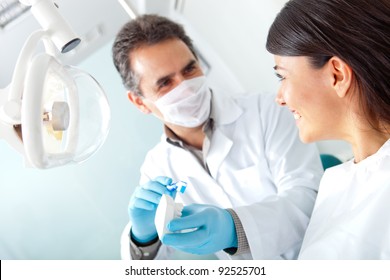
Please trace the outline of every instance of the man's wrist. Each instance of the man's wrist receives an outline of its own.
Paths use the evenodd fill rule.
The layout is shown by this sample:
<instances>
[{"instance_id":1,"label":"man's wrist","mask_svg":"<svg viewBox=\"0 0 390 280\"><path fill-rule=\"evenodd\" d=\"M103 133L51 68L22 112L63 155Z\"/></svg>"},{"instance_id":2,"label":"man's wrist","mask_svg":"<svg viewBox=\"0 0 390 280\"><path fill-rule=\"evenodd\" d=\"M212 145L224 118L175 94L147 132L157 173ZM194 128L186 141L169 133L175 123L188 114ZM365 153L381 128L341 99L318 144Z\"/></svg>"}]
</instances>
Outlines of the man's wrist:
<instances>
[{"instance_id":1,"label":"man's wrist","mask_svg":"<svg viewBox=\"0 0 390 280\"><path fill-rule=\"evenodd\" d=\"M234 210L229 208L227 209L226 209L231 215L233 219L235 227L237 239L237 248L229 248L223 250L230 255L238 255L249 252L250 250L249 245L244 229L240 220L238 216Z\"/></svg>"},{"instance_id":2,"label":"man's wrist","mask_svg":"<svg viewBox=\"0 0 390 280\"><path fill-rule=\"evenodd\" d=\"M150 241L147 243L139 243L133 239L131 235L131 231L130 230L129 236L130 254L132 259L135 260L151 260L155 258L158 252L161 245L161 241L159 240L158 236L154 239Z\"/></svg>"},{"instance_id":3,"label":"man's wrist","mask_svg":"<svg viewBox=\"0 0 390 280\"><path fill-rule=\"evenodd\" d=\"M157 232L149 235L140 237L135 234L134 233L132 228L130 229L130 233L129 235L132 241L139 246L147 246L151 244L155 243L158 238Z\"/></svg>"}]
</instances>

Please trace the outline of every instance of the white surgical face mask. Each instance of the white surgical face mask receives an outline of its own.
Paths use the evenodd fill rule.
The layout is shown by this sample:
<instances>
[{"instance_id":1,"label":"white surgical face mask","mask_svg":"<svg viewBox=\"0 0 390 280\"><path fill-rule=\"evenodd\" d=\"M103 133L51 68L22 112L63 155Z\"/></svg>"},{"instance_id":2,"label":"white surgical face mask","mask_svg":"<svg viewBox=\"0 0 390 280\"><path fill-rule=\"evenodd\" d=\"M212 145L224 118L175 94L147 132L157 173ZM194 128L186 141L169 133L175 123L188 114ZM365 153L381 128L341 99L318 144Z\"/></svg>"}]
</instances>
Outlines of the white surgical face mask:
<instances>
[{"instance_id":1,"label":"white surgical face mask","mask_svg":"<svg viewBox=\"0 0 390 280\"><path fill-rule=\"evenodd\" d=\"M210 114L211 106L211 93L207 85L205 76L201 76L189 80L185 80L172 90L160 98L155 103L156 107L159 109L163 116L165 121L177 125L190 128L199 126L207 120Z\"/></svg>"}]
</instances>

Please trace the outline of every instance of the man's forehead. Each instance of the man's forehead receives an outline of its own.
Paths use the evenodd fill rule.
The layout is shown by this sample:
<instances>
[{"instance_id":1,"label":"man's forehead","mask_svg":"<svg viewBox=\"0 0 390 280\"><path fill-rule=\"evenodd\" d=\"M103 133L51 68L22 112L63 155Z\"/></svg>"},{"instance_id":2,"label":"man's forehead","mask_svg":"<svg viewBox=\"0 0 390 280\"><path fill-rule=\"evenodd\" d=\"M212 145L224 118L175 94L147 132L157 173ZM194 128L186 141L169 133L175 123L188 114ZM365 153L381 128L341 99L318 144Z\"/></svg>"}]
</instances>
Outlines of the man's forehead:
<instances>
[{"instance_id":1,"label":"man's forehead","mask_svg":"<svg viewBox=\"0 0 390 280\"><path fill-rule=\"evenodd\" d=\"M187 46L180 40L172 40L168 41L165 41L161 43L150 46L143 46L133 51L130 55L131 68L135 74L141 78L153 80L157 81L163 77L168 76L180 71L189 63L195 59L195 57Z\"/></svg>"}]
</instances>

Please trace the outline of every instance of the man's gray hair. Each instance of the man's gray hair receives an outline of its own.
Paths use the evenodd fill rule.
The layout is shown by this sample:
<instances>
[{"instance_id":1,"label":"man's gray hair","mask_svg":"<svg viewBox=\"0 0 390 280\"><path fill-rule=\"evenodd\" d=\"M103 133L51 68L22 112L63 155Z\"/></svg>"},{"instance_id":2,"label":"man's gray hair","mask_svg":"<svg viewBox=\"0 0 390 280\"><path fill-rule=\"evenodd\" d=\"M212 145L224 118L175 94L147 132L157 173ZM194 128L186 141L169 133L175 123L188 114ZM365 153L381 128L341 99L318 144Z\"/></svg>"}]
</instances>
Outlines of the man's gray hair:
<instances>
[{"instance_id":1,"label":"man's gray hair","mask_svg":"<svg viewBox=\"0 0 390 280\"><path fill-rule=\"evenodd\" d=\"M114 64L122 79L123 84L128 90L137 95L142 96L142 93L139 87L139 83L140 77L137 76L131 68L130 54L135 50L143 46L150 46L171 39L178 39L184 42L188 47L195 57L197 57L192 41L186 34L182 26L164 17L156 15L143 15L125 24L117 35L113 45L112 50Z\"/></svg>"}]
</instances>

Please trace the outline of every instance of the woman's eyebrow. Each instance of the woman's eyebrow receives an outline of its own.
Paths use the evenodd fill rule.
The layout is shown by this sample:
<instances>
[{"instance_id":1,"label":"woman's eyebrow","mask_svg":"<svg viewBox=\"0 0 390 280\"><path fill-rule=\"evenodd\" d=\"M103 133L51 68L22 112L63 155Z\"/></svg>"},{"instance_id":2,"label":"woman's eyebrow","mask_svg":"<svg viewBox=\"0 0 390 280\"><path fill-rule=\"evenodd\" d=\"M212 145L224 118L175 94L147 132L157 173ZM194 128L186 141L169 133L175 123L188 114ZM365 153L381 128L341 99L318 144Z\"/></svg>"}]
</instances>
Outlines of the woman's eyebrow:
<instances>
[{"instance_id":1,"label":"woman's eyebrow","mask_svg":"<svg viewBox=\"0 0 390 280\"><path fill-rule=\"evenodd\" d=\"M286 70L286 69L280 66L276 65L272 68L275 70Z\"/></svg>"}]
</instances>

